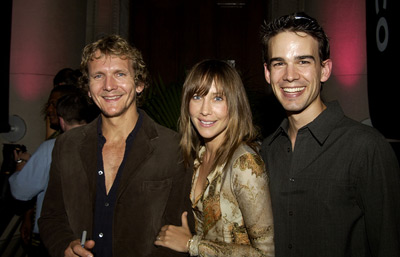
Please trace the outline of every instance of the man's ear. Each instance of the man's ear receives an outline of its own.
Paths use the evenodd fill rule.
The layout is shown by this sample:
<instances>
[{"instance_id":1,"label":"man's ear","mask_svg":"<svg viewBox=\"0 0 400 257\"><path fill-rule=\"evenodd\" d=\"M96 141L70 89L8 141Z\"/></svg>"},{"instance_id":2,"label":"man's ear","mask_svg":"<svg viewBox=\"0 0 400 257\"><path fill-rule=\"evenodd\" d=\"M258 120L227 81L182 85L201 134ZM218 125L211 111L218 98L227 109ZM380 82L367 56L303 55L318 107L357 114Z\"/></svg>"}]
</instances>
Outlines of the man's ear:
<instances>
[{"instance_id":1,"label":"man's ear","mask_svg":"<svg viewBox=\"0 0 400 257\"><path fill-rule=\"evenodd\" d=\"M329 78L331 74L332 70L332 60L330 59L326 59L328 60L323 61L321 69L321 77L320 81L322 82L326 82Z\"/></svg>"},{"instance_id":2,"label":"man's ear","mask_svg":"<svg viewBox=\"0 0 400 257\"><path fill-rule=\"evenodd\" d=\"M136 93L139 95L144 89L144 83L142 82L138 82L136 86Z\"/></svg>"},{"instance_id":3,"label":"man's ear","mask_svg":"<svg viewBox=\"0 0 400 257\"><path fill-rule=\"evenodd\" d=\"M269 71L267 63L264 63L264 72L265 78L269 85L270 83L271 85L270 71Z\"/></svg>"},{"instance_id":4,"label":"man's ear","mask_svg":"<svg viewBox=\"0 0 400 257\"><path fill-rule=\"evenodd\" d=\"M63 131L65 132L66 128L65 120L61 117L59 115L58 119L59 117L59 123L62 130Z\"/></svg>"}]
</instances>

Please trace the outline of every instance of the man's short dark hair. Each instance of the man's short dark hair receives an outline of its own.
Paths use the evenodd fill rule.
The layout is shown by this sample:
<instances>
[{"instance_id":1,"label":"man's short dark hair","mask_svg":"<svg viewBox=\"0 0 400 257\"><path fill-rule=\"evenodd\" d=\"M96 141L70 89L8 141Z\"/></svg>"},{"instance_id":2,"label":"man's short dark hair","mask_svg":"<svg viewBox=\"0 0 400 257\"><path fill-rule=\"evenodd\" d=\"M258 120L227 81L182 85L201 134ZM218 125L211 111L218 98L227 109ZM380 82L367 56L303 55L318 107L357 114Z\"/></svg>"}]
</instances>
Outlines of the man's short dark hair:
<instances>
[{"instance_id":1,"label":"man's short dark hair","mask_svg":"<svg viewBox=\"0 0 400 257\"><path fill-rule=\"evenodd\" d=\"M280 17L268 23L265 22L261 29L261 36L263 57L263 61L269 66L270 62L269 49L269 42L271 38L275 36L281 32L303 32L309 35L318 41L319 49L319 55L321 64L322 66L322 62L330 58L330 49L329 40L322 27L318 23L315 19L303 12L299 12Z\"/></svg>"},{"instance_id":2,"label":"man's short dark hair","mask_svg":"<svg viewBox=\"0 0 400 257\"><path fill-rule=\"evenodd\" d=\"M86 96L80 92L76 92L78 93L73 93L62 96L57 102L56 110L58 116L63 118L66 123L71 124L80 124L89 122L90 116L90 108L88 100Z\"/></svg>"}]
</instances>

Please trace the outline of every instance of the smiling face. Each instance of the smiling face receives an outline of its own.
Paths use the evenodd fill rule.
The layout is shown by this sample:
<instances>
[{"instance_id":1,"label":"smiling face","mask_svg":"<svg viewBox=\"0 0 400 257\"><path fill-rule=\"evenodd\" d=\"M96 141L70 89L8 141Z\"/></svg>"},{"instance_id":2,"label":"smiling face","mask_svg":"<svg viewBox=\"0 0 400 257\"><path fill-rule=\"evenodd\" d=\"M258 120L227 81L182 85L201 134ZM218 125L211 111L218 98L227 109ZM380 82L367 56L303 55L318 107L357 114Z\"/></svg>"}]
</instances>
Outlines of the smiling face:
<instances>
[{"instance_id":1,"label":"smiling face","mask_svg":"<svg viewBox=\"0 0 400 257\"><path fill-rule=\"evenodd\" d=\"M131 64L131 60L127 59L121 59L120 57L111 55L112 56L103 56L100 58L95 58L88 63L89 79L89 95L100 109L102 113L105 117L117 117L136 112L136 93L140 93L143 90L143 86L136 86L134 79L134 71ZM100 56L100 52L95 54L96 57Z\"/></svg>"},{"instance_id":2,"label":"smiling face","mask_svg":"<svg viewBox=\"0 0 400 257\"><path fill-rule=\"evenodd\" d=\"M331 71L331 60L324 60L322 67L319 57L317 40L306 34L301 32L297 33L291 32L282 32L271 38L269 43L270 55L270 66L265 65L265 77L268 83L272 86L273 92L288 114L297 114L302 113L316 117L322 111L324 106L320 97L321 82L325 82L329 78Z\"/></svg>"},{"instance_id":3,"label":"smiling face","mask_svg":"<svg viewBox=\"0 0 400 257\"><path fill-rule=\"evenodd\" d=\"M221 145L224 139L229 120L228 105L227 107L226 97L216 89L214 82L209 91L206 95L202 96L195 94L192 98L189 103L189 112L191 121L194 126L200 135L206 143L211 143L217 145Z\"/></svg>"}]
</instances>

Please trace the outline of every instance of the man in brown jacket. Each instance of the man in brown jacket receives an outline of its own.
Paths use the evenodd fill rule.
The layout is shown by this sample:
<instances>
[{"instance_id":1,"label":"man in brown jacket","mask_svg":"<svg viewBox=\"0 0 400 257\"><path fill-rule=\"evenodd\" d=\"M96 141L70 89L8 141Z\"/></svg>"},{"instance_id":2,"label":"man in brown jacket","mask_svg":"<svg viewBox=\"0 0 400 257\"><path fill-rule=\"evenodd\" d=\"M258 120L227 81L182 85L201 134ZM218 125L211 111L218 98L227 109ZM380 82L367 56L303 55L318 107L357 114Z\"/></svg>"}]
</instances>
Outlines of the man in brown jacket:
<instances>
[{"instance_id":1,"label":"man in brown jacket","mask_svg":"<svg viewBox=\"0 0 400 257\"><path fill-rule=\"evenodd\" d=\"M188 199L190 186L191 172L186 169L183 164L178 143L179 139L176 133L157 124L147 116L145 112L137 108L137 101L144 89L149 86L149 77L140 52L121 37L113 35L101 39L84 47L81 65L83 75L81 84L86 85L89 95L101 111L100 116L91 123L64 134L57 139L53 152L49 183L39 224L42 239L51 256L94 256L98 257L121 256L167 256L182 255L164 248L157 248L153 244L159 230L165 224L179 224L183 210L191 213ZM80 239L83 231L87 231L88 239L84 244Z\"/></svg>"}]
</instances>

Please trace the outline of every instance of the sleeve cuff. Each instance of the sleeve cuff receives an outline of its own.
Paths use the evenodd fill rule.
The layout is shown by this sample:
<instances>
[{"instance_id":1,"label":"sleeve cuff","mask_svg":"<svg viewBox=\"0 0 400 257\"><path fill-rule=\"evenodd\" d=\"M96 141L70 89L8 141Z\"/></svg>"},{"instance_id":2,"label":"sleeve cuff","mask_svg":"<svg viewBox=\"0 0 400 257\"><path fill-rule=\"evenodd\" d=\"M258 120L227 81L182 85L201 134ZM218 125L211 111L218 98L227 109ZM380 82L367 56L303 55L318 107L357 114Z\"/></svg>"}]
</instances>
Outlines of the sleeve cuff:
<instances>
[{"instance_id":1,"label":"sleeve cuff","mask_svg":"<svg viewBox=\"0 0 400 257\"><path fill-rule=\"evenodd\" d=\"M198 248L201 240L201 236L197 235L194 235L190 244L189 248L189 252L190 256L198 256Z\"/></svg>"}]
</instances>

